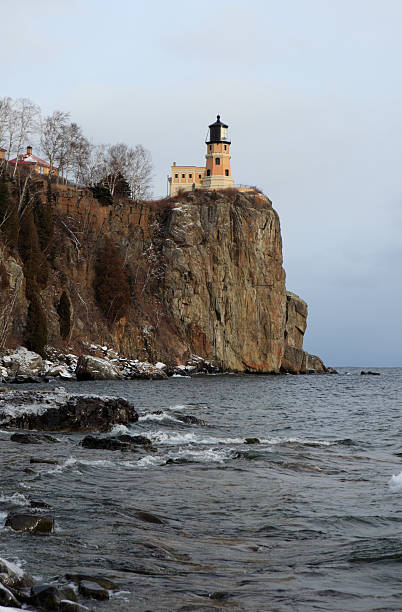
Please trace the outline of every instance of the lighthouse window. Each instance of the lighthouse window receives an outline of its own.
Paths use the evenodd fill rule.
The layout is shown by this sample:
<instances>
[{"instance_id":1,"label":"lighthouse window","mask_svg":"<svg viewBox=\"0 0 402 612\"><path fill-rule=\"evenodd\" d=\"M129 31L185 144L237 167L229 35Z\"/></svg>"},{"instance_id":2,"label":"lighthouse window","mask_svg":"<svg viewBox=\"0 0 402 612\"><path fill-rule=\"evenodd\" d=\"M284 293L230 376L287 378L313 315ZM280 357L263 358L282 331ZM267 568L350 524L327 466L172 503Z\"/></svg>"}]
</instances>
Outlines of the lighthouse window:
<instances>
[{"instance_id":1,"label":"lighthouse window","mask_svg":"<svg viewBox=\"0 0 402 612\"><path fill-rule=\"evenodd\" d=\"M184 179L185 178L185 174L182 174L182 178Z\"/></svg>"},{"instance_id":2,"label":"lighthouse window","mask_svg":"<svg viewBox=\"0 0 402 612\"><path fill-rule=\"evenodd\" d=\"M175 178L178 179L178 174L175 174Z\"/></svg>"},{"instance_id":3,"label":"lighthouse window","mask_svg":"<svg viewBox=\"0 0 402 612\"><path fill-rule=\"evenodd\" d=\"M207 176L210 176L211 172L209 168L207 171Z\"/></svg>"},{"instance_id":4,"label":"lighthouse window","mask_svg":"<svg viewBox=\"0 0 402 612\"><path fill-rule=\"evenodd\" d=\"M200 175L199 173L198 178L201 179L201 174Z\"/></svg>"},{"instance_id":5,"label":"lighthouse window","mask_svg":"<svg viewBox=\"0 0 402 612\"><path fill-rule=\"evenodd\" d=\"M192 174L190 172L189 176L190 180L192 178Z\"/></svg>"},{"instance_id":6,"label":"lighthouse window","mask_svg":"<svg viewBox=\"0 0 402 612\"><path fill-rule=\"evenodd\" d=\"M220 165L220 158L216 158L216 165Z\"/></svg>"},{"instance_id":7,"label":"lighthouse window","mask_svg":"<svg viewBox=\"0 0 402 612\"><path fill-rule=\"evenodd\" d=\"M227 150L227 146L225 143L224 148L225 152Z\"/></svg>"},{"instance_id":8,"label":"lighthouse window","mask_svg":"<svg viewBox=\"0 0 402 612\"><path fill-rule=\"evenodd\" d=\"M209 151L212 151L212 145L209 145Z\"/></svg>"},{"instance_id":9,"label":"lighthouse window","mask_svg":"<svg viewBox=\"0 0 402 612\"><path fill-rule=\"evenodd\" d=\"M229 171L227 168L225 171L225 175L228 176L229 176Z\"/></svg>"}]
</instances>

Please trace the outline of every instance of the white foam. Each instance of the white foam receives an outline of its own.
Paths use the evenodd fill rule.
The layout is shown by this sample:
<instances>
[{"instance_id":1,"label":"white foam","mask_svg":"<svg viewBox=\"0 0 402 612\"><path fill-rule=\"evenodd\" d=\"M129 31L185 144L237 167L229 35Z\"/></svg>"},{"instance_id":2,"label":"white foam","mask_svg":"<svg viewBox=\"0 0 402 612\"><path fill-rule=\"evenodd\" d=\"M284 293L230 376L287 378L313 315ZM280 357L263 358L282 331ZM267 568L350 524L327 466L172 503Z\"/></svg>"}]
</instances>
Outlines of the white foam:
<instances>
[{"instance_id":1,"label":"white foam","mask_svg":"<svg viewBox=\"0 0 402 612\"><path fill-rule=\"evenodd\" d=\"M402 472L401 472L397 475L393 475L389 481L388 482L389 487L391 492L395 493L397 492L401 492L402 490Z\"/></svg>"},{"instance_id":2,"label":"white foam","mask_svg":"<svg viewBox=\"0 0 402 612\"><path fill-rule=\"evenodd\" d=\"M142 467L142 468L158 466L164 464L165 460L160 457L148 455L138 460L136 464L136 467Z\"/></svg>"},{"instance_id":3,"label":"white foam","mask_svg":"<svg viewBox=\"0 0 402 612\"><path fill-rule=\"evenodd\" d=\"M125 434L129 432L129 431L128 427L122 424L115 424L109 433L108 435L113 436L115 436L121 434Z\"/></svg>"},{"instance_id":4,"label":"white foam","mask_svg":"<svg viewBox=\"0 0 402 612\"><path fill-rule=\"evenodd\" d=\"M183 433L181 432L172 432L156 431L154 432L147 432L147 437L154 441L163 444L170 445L191 444L206 445L213 444L211 445L228 444L239 444L245 441L241 438L219 438L208 436L201 436L192 432Z\"/></svg>"},{"instance_id":5,"label":"white foam","mask_svg":"<svg viewBox=\"0 0 402 612\"><path fill-rule=\"evenodd\" d=\"M8 569L11 573L13 573L18 576L21 577L25 574L22 568L17 565L16 564L4 559L5 558L0 558L0 560ZM10 608L3 608L6 610L10 610Z\"/></svg>"},{"instance_id":6,"label":"white foam","mask_svg":"<svg viewBox=\"0 0 402 612\"><path fill-rule=\"evenodd\" d=\"M293 443L313 445L322 446L331 446L337 443L336 442L324 441L326 440L307 439L296 437L282 438L276 437L271 438L260 439L260 443L265 444L273 445Z\"/></svg>"},{"instance_id":7,"label":"white foam","mask_svg":"<svg viewBox=\"0 0 402 612\"><path fill-rule=\"evenodd\" d=\"M158 422L165 421L180 422L180 421L172 416L165 412L160 413L162 414L153 414L151 413L140 416L138 420L141 421L160 421Z\"/></svg>"},{"instance_id":8,"label":"white foam","mask_svg":"<svg viewBox=\"0 0 402 612\"><path fill-rule=\"evenodd\" d=\"M26 498L24 494L16 492L13 495L7 496L2 493L0 496L0 502L1 502L5 503L10 502L15 505L24 506L29 505L30 501Z\"/></svg>"},{"instance_id":9,"label":"white foam","mask_svg":"<svg viewBox=\"0 0 402 612\"><path fill-rule=\"evenodd\" d=\"M206 463L222 463L226 460L233 456L234 449L215 449L211 448L209 449L196 450L194 449L180 449L178 452L171 455L171 459L182 459L199 462Z\"/></svg>"}]
</instances>

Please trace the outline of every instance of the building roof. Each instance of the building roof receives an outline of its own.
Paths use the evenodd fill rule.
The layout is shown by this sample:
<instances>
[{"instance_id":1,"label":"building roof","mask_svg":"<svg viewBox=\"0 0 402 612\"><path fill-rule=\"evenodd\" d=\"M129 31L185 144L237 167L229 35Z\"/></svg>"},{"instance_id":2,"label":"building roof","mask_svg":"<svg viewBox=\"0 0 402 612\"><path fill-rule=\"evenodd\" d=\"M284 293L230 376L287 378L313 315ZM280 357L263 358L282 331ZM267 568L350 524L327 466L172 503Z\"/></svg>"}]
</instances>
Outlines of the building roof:
<instances>
[{"instance_id":1,"label":"building roof","mask_svg":"<svg viewBox=\"0 0 402 612\"><path fill-rule=\"evenodd\" d=\"M209 125L209 129L210 128L214 126L220 126L224 128L228 128L228 125L227 125L220 121L220 116L218 113L217 117L217 121L212 124Z\"/></svg>"},{"instance_id":2,"label":"building roof","mask_svg":"<svg viewBox=\"0 0 402 612\"><path fill-rule=\"evenodd\" d=\"M32 154L23 154L18 156L18 165L25 165L36 164L40 166L49 168L51 167L49 163L36 156ZM9 164L13 165L17 163L17 158L13 158L15 159L9 160Z\"/></svg>"}]
</instances>

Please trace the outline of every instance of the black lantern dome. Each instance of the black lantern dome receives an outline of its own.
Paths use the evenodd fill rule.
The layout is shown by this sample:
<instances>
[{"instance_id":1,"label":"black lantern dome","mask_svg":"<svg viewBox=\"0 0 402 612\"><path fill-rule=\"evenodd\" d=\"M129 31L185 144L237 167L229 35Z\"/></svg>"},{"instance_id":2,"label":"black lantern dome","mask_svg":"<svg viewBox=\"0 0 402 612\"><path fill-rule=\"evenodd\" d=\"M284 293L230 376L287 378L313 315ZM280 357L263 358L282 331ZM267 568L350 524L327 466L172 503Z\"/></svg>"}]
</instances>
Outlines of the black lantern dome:
<instances>
[{"instance_id":1,"label":"black lantern dome","mask_svg":"<svg viewBox=\"0 0 402 612\"><path fill-rule=\"evenodd\" d=\"M229 144L231 144L227 133L228 125L224 124L220 119L220 115L218 113L217 117L217 121L209 125L209 138L206 142L206 144L218 143L223 142Z\"/></svg>"}]
</instances>

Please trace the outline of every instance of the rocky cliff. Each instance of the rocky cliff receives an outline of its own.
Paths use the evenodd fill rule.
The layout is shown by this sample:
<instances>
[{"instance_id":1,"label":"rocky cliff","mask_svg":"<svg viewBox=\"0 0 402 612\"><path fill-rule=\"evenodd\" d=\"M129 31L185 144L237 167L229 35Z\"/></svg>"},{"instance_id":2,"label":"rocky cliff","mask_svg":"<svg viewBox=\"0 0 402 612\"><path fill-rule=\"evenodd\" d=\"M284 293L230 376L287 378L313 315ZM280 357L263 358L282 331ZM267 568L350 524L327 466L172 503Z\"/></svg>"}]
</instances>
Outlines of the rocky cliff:
<instances>
[{"instance_id":1,"label":"rocky cliff","mask_svg":"<svg viewBox=\"0 0 402 612\"><path fill-rule=\"evenodd\" d=\"M306 354L302 347L307 315L307 305L294 294L286 293L279 218L267 197L257 193L241 193L235 190L191 192L171 200L148 203L137 203L116 200L113 206L103 205L87 192L54 185L52 193L47 192L39 182L30 187L44 205L51 206L53 231L43 250L48 269L46 279L35 283L45 318L49 345L81 352L91 343L112 347L127 357L183 364L195 354L209 360L225 370L249 372L305 372L312 368L321 371L325 368L321 361ZM26 342L29 335L29 305L32 292L26 291L28 270L27 259L21 258L21 239L19 250L11 247L3 237L0 268L1 284L0 348ZM106 237L117 247L122 269L129 288L129 301L111 318L96 290L100 253ZM9 183L11 198L16 198L15 187Z\"/></svg>"}]
</instances>

